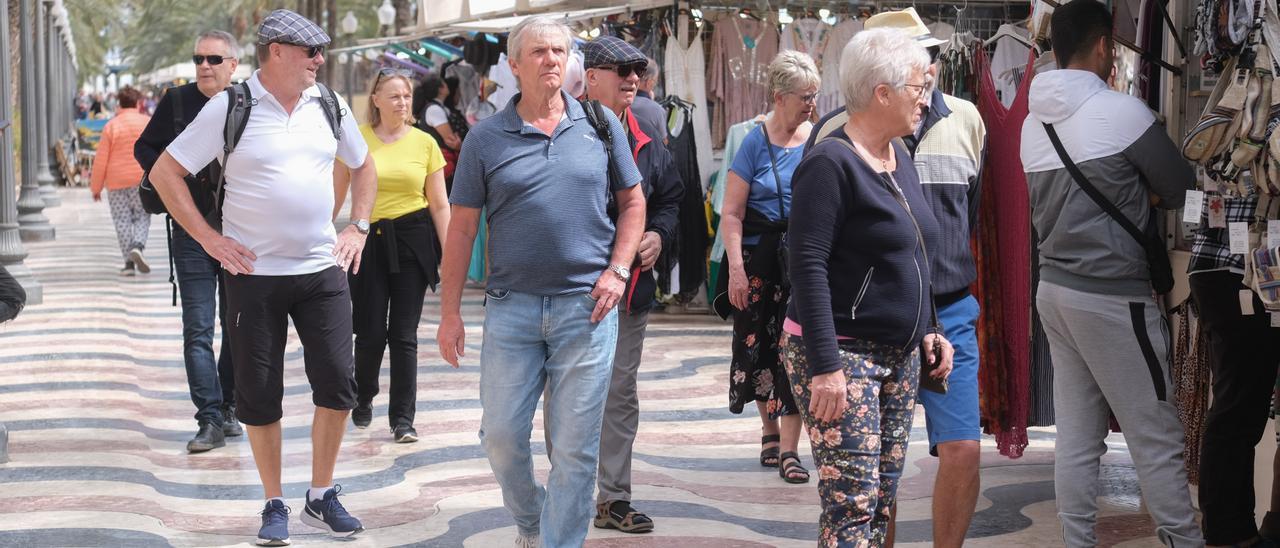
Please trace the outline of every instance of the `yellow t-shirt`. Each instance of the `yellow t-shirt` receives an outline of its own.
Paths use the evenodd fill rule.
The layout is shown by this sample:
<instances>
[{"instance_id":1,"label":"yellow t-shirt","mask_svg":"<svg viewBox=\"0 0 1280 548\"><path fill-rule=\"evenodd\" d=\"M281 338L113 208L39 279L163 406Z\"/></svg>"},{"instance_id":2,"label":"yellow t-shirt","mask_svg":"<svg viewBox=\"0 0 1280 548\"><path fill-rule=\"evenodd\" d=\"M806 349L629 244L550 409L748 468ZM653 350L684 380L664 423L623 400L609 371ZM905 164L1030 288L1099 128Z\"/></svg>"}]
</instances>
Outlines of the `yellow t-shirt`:
<instances>
[{"instance_id":1,"label":"yellow t-shirt","mask_svg":"<svg viewBox=\"0 0 1280 548\"><path fill-rule=\"evenodd\" d=\"M411 128L403 137L392 143L385 143L375 135L371 126L366 124L359 127L368 146L377 171L377 192L375 204L371 217L371 222L399 217L427 207L428 202L424 191L426 176L444 168L446 162L436 141L428 134L416 128Z\"/></svg>"}]
</instances>

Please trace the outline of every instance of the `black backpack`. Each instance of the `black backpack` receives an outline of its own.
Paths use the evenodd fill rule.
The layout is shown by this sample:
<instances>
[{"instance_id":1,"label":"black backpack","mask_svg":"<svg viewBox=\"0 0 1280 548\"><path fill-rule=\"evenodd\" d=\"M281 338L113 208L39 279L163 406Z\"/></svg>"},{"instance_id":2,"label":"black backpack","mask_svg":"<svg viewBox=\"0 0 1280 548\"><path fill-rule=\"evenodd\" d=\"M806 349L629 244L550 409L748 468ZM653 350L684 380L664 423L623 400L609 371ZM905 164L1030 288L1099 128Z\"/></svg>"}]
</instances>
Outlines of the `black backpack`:
<instances>
[{"instance_id":1,"label":"black backpack","mask_svg":"<svg viewBox=\"0 0 1280 548\"><path fill-rule=\"evenodd\" d=\"M228 107L224 124L224 141L222 165L212 165L216 175L199 176L192 174L186 177L187 186L197 206L211 226L220 229L225 165L226 159L238 143L246 127L254 100L246 82L227 87ZM341 141L341 120L343 115L333 91L323 84L317 83L321 93L323 110L335 138ZM149 172L144 175L139 188L139 194L144 210L152 214L168 214L167 209L150 180ZM181 97L174 97L174 135L182 133L186 126L183 116Z\"/></svg>"}]
</instances>

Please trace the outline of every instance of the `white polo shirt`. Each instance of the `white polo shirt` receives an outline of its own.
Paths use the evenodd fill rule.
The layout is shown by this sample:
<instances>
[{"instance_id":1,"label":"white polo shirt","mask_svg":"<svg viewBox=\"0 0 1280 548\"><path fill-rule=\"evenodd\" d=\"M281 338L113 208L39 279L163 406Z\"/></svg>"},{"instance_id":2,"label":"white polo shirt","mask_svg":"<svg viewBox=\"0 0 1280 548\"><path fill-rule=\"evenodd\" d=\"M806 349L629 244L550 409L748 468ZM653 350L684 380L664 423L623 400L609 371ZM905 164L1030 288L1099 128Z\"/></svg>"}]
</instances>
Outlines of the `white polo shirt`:
<instances>
[{"instance_id":1,"label":"white polo shirt","mask_svg":"<svg viewBox=\"0 0 1280 548\"><path fill-rule=\"evenodd\" d=\"M323 110L320 91L316 85L306 90L291 114L261 85L257 70L247 82L255 102L244 133L225 164L225 199L222 211L223 234L249 248L257 257L253 274L272 276L317 273L337 263L332 253L337 236L331 219L334 205L333 170L335 155L350 167L363 165L368 148L343 98L337 97L343 115L340 141L335 140ZM166 149L188 172L195 172L221 156L228 100L225 91L211 97L195 119Z\"/></svg>"}]
</instances>

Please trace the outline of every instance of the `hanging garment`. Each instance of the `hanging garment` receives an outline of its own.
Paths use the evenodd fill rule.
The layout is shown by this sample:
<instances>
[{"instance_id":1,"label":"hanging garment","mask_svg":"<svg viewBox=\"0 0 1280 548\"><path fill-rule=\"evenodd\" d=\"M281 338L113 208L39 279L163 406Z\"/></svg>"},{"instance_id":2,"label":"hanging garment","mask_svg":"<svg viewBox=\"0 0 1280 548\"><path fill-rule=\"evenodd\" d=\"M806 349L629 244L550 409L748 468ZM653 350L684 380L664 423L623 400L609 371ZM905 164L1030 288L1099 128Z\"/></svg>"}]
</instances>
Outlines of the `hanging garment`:
<instances>
[{"instance_id":1,"label":"hanging garment","mask_svg":"<svg viewBox=\"0 0 1280 548\"><path fill-rule=\"evenodd\" d=\"M707 107L707 87L704 52L701 36L703 27L698 27L692 39L688 35L688 15L681 15L678 19L676 32L670 33L665 53L664 76L665 92L667 96L675 96L692 104L693 137L696 149L697 172L708 178L714 169L713 148L709 111ZM707 178L686 178L685 181L699 181L700 191L707 185Z\"/></svg>"},{"instance_id":2,"label":"hanging garment","mask_svg":"<svg viewBox=\"0 0 1280 548\"><path fill-rule=\"evenodd\" d=\"M747 134L766 119L766 115L761 115L751 119L731 126L727 134L723 157L727 160L722 162L720 168L712 178L707 198L708 202L706 209L710 211L709 225L712 229L714 236L709 257L708 280L718 280L719 269L723 266L720 261L724 254L723 236L718 229L723 203L729 167L736 155L740 146ZM716 288L708 284L708 301L714 301Z\"/></svg>"},{"instance_id":3,"label":"hanging garment","mask_svg":"<svg viewBox=\"0 0 1280 548\"><path fill-rule=\"evenodd\" d=\"M823 67L828 41L833 27L817 19L806 18L795 20L787 24L781 35L781 41L780 50L792 50L807 54L812 58L819 70L820 76Z\"/></svg>"},{"instance_id":4,"label":"hanging garment","mask_svg":"<svg viewBox=\"0 0 1280 548\"><path fill-rule=\"evenodd\" d=\"M489 71L488 79L497 84L497 88L488 98L498 111L504 109L506 105L519 91L517 82L504 53L500 55L499 60Z\"/></svg>"},{"instance_id":5,"label":"hanging garment","mask_svg":"<svg viewBox=\"0 0 1280 548\"><path fill-rule=\"evenodd\" d=\"M984 361L979 380L988 432L994 433L1000 454L1015 458L1020 457L1028 442L1026 430L1029 412L1031 341L1032 337L1031 230L1029 192L1020 156L1021 127L1028 114L1028 90L1032 77L1029 73L1015 90L1011 107L1006 108L997 96L998 89L985 53L980 48L975 56L979 77L978 108L988 129L987 154L982 191L982 210L979 223L979 247L984 269L980 269L979 278L984 314L979 327L986 345L981 349ZM1026 70L1031 72L1034 57L1029 55L1024 59Z\"/></svg>"},{"instance_id":6,"label":"hanging garment","mask_svg":"<svg viewBox=\"0 0 1280 548\"><path fill-rule=\"evenodd\" d=\"M989 72L993 82L996 95L1005 108L1011 108L1014 101L1017 96L1028 65L1026 61L1032 49L1025 44L1013 38L1004 37L995 42L995 48L990 59ZM1001 28L1009 28L1018 34L1024 36L1030 35L1025 29L1012 25L1002 25Z\"/></svg>"},{"instance_id":7,"label":"hanging garment","mask_svg":"<svg viewBox=\"0 0 1280 548\"><path fill-rule=\"evenodd\" d=\"M697 135L694 126L696 110L691 104L668 97L666 101L673 130L668 138L668 148L685 185L679 210L678 241L667 262L659 271L659 288L666 293L689 297L698 290L705 278L707 250L709 243L704 199L694 141ZM663 273L668 273L668 284L663 285Z\"/></svg>"},{"instance_id":8,"label":"hanging garment","mask_svg":"<svg viewBox=\"0 0 1280 548\"><path fill-rule=\"evenodd\" d=\"M464 62L457 62L447 65L445 72L447 77L454 77L458 79L458 97L452 102L462 110L475 103L480 94L481 78L474 67Z\"/></svg>"},{"instance_id":9,"label":"hanging garment","mask_svg":"<svg viewBox=\"0 0 1280 548\"><path fill-rule=\"evenodd\" d=\"M1053 404L1053 370L1048 339L1038 313L1032 313L1032 331L1031 356L1029 369L1030 383L1028 426L1042 427L1055 425L1055 414ZM1030 252L1032 258L1031 271L1032 304L1034 309L1039 279L1039 256L1036 232L1032 229Z\"/></svg>"},{"instance_id":10,"label":"hanging garment","mask_svg":"<svg viewBox=\"0 0 1280 548\"><path fill-rule=\"evenodd\" d=\"M1204 435L1211 389L1209 358L1206 335L1201 331L1197 311L1193 300L1189 299L1181 305L1170 311L1170 321L1177 329L1173 342L1173 354L1171 364L1171 373L1176 389L1175 393L1179 417L1183 427L1185 449L1183 454L1189 483L1199 486L1200 450Z\"/></svg>"},{"instance_id":11,"label":"hanging garment","mask_svg":"<svg viewBox=\"0 0 1280 548\"><path fill-rule=\"evenodd\" d=\"M863 29L863 22L856 18L848 18L835 25L829 34L823 59L823 65L820 67L822 82L817 100L817 111L821 116L845 105L839 85L839 65L844 47L854 36Z\"/></svg>"},{"instance_id":12,"label":"hanging garment","mask_svg":"<svg viewBox=\"0 0 1280 548\"><path fill-rule=\"evenodd\" d=\"M931 36L940 40L949 40L955 32L955 28L953 25L939 21L927 25Z\"/></svg>"},{"instance_id":13,"label":"hanging garment","mask_svg":"<svg viewBox=\"0 0 1280 548\"><path fill-rule=\"evenodd\" d=\"M773 21L759 21L734 15L718 21L713 37L709 92L710 97L719 101L714 114L713 137L715 143L723 143L729 125L735 121L745 120L771 109L772 99L769 90L767 66L778 53L779 36Z\"/></svg>"}]
</instances>

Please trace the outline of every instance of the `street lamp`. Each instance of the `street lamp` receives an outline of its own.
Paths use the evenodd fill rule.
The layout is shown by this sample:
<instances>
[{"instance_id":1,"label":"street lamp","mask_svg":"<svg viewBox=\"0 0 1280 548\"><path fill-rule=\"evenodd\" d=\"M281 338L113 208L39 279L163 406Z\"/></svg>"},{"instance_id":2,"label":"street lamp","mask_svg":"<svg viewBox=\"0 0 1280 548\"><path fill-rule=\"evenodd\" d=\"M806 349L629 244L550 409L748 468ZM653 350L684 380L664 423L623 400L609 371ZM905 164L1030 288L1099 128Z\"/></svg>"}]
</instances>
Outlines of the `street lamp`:
<instances>
[{"instance_id":1,"label":"street lamp","mask_svg":"<svg viewBox=\"0 0 1280 548\"><path fill-rule=\"evenodd\" d=\"M354 35L358 28L358 20L352 11L349 10L340 22L342 34L349 36Z\"/></svg>"},{"instance_id":2,"label":"street lamp","mask_svg":"<svg viewBox=\"0 0 1280 548\"><path fill-rule=\"evenodd\" d=\"M354 44L355 40L355 34L358 29L358 20L352 11L348 11L341 20L339 29L341 34L346 38L348 44ZM353 76L354 56L345 52L340 56L339 61L344 66L344 91L346 96L350 99L353 89Z\"/></svg>"},{"instance_id":3,"label":"street lamp","mask_svg":"<svg viewBox=\"0 0 1280 548\"><path fill-rule=\"evenodd\" d=\"M396 15L396 10L390 0L383 0L383 2L377 10L377 16L380 26L384 29L389 29L394 23Z\"/></svg>"}]
</instances>

